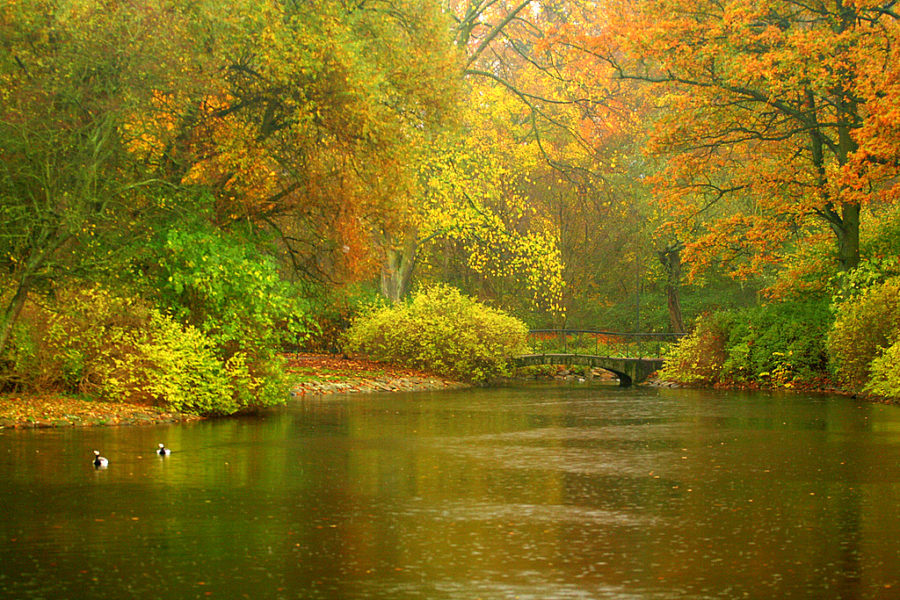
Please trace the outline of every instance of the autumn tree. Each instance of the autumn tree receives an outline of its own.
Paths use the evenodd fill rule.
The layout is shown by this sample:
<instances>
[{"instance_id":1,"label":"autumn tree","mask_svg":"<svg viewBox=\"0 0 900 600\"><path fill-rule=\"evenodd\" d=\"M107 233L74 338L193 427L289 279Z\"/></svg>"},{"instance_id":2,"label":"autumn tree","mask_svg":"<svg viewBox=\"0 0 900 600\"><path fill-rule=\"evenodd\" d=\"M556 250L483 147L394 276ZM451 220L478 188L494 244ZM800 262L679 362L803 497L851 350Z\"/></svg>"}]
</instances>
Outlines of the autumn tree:
<instances>
[{"instance_id":1,"label":"autumn tree","mask_svg":"<svg viewBox=\"0 0 900 600\"><path fill-rule=\"evenodd\" d=\"M600 2L596 4L610 24L591 30L559 30L571 50L613 69L619 78L655 84L662 88L666 111L657 122L651 148L668 158L667 169L657 180L659 197L666 207L673 230L682 232L686 251L696 265L715 255L726 262L737 276L759 271L764 265L779 260L788 244L816 238L823 226L832 234L838 263L844 270L858 265L860 221L864 206L892 198L896 159L875 123L892 119L880 103L892 86L873 75L891 64L897 25L893 2L826 2L802 3L771 0L685 3L679 0L643 0L639 2Z\"/></svg>"},{"instance_id":2,"label":"autumn tree","mask_svg":"<svg viewBox=\"0 0 900 600\"><path fill-rule=\"evenodd\" d=\"M419 250L425 273L443 281L448 281L474 291L498 305L523 310L557 310L562 286L562 270L555 229L535 209L521 180L535 158L509 148L497 143L495 128L483 128L487 107L477 106L475 113L467 112L470 117L465 134L450 133L422 164L420 176L422 187L419 208L422 219L418 232L420 239L430 243ZM482 285L473 285L476 278Z\"/></svg>"},{"instance_id":3,"label":"autumn tree","mask_svg":"<svg viewBox=\"0 0 900 600\"><path fill-rule=\"evenodd\" d=\"M460 84L458 55L452 43L448 18L435 3L421 0L348 4L323 0L299 4L275 1L183 2L172 0L119 4L111 11L95 0L78 0L60 6L51 2L10 3L0 14L4 45L2 113L3 138L3 261L14 284L2 327L4 341L27 293L41 283L59 283L96 258L120 255L120 246L146 225L144 208L156 209L162 217L154 226L177 229L185 213L199 213L221 229L263 239L275 234L284 263L294 276L333 285L343 277L367 277L392 255L398 232L421 221L422 173L441 150L435 142L453 124ZM213 211L206 213L198 198L211 199ZM121 238L97 245L101 233Z\"/></svg>"},{"instance_id":4,"label":"autumn tree","mask_svg":"<svg viewBox=\"0 0 900 600\"><path fill-rule=\"evenodd\" d=\"M214 196L216 224L227 228L238 222L249 222L278 237L285 262L298 277L332 284L344 277L367 277L378 261L370 230L381 215L391 215L416 178L410 158L424 142L423 135L448 118L455 97L456 65L444 16L433 3L418 0L346 4L323 0L305 3L235 1L220 6L210 24L215 34L204 47L191 50L196 59L186 65L206 86L160 91L155 114L134 116L135 152L176 185L201 186Z\"/></svg>"},{"instance_id":5,"label":"autumn tree","mask_svg":"<svg viewBox=\"0 0 900 600\"><path fill-rule=\"evenodd\" d=\"M525 2L508 7L492 2L471 2L466 5L449 7L447 11L457 19L456 27L446 31L455 35L457 64L456 83L460 91L453 117L431 127L419 127L408 135L417 141L417 152L405 156L415 175L406 188L395 188L395 201L388 212L376 214L372 222L375 238L384 255L381 273L381 288L386 297L396 300L406 295L418 267L425 265L428 274L435 275L438 253L446 257L452 248L453 261L483 280L511 285L535 303L548 307L557 305L560 286L558 253L554 244L555 234L537 220L526 219L519 213L528 211L515 184L519 170L503 160L509 156L493 135L484 135L486 120L481 112L484 89L477 89L464 79L466 65L471 64L530 2ZM491 27L484 44L473 45L472 31L483 27L481 20L489 9L493 16L502 15Z\"/></svg>"},{"instance_id":6,"label":"autumn tree","mask_svg":"<svg viewBox=\"0 0 900 600\"><path fill-rule=\"evenodd\" d=\"M641 155L645 117L654 100L641 92L636 84L611 77L612 69L557 43L559 30L594 30L598 16L589 2L500 3L467 2L458 11L461 36L470 54L466 70L467 80L482 98L491 98L492 109L485 109L494 125L493 137L508 148L517 147L515 161L522 194L557 234L564 268L565 291L564 304L576 321L622 329L632 322L638 327L636 306L625 323L622 312L623 300L636 304L649 272L646 266L655 260L648 233L649 194L646 182L654 167Z\"/></svg>"},{"instance_id":7,"label":"autumn tree","mask_svg":"<svg viewBox=\"0 0 900 600\"><path fill-rule=\"evenodd\" d=\"M167 22L165 8L157 2L143 3L140 11L126 2L113 7L88 0L62 3L34 1L6 3L0 10L0 37L5 48L0 63L0 195L0 267L6 293L0 295L5 304L0 319L0 352L8 341L11 330L29 294L75 278L96 277L99 269L108 268L117 257L116 247L128 237L156 179L129 161L121 128L128 115L139 108L166 69L160 57L166 38L160 25Z\"/></svg>"}]
</instances>

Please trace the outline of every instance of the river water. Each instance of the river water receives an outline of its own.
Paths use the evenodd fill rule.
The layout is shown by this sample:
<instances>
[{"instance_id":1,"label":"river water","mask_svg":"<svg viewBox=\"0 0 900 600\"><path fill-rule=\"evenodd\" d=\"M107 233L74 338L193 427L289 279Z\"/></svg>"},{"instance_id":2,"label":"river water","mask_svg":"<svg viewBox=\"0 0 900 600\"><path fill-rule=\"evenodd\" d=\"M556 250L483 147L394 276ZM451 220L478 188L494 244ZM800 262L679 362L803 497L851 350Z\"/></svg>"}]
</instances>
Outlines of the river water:
<instances>
[{"instance_id":1,"label":"river water","mask_svg":"<svg viewBox=\"0 0 900 600\"><path fill-rule=\"evenodd\" d=\"M900 598L900 409L835 397L569 385L537 385L500 389L345 396L301 400L256 417L159 426L19 431L0 430L0 599L269 598L463 599ZM107 470L95 470L90 462L95 447L111 460ZM164 459L153 452L160 441L174 451Z\"/></svg>"}]
</instances>

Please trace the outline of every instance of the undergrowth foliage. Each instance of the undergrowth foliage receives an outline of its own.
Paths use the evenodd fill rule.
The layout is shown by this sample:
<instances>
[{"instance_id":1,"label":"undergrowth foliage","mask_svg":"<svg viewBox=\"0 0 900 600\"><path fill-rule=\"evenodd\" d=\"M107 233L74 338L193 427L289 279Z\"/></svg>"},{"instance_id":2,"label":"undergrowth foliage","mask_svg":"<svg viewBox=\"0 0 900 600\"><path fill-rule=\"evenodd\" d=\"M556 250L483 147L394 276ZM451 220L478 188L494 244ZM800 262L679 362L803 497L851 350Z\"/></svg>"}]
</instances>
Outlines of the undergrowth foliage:
<instances>
[{"instance_id":1,"label":"undergrowth foliage","mask_svg":"<svg viewBox=\"0 0 900 600\"><path fill-rule=\"evenodd\" d=\"M345 337L345 347L350 352L364 355L371 359L405 365L465 381L481 382L510 373L509 358L527 351L527 326L520 320L478 302L445 285L437 285L420 291L408 302L389 306L375 307L355 319Z\"/></svg>"},{"instance_id":2,"label":"undergrowth foliage","mask_svg":"<svg viewBox=\"0 0 900 600\"><path fill-rule=\"evenodd\" d=\"M224 356L221 348L212 337L193 325L181 323L140 299L117 296L102 288L62 292L51 305L29 304L14 332L13 342L0 361L0 386L24 392L85 394L103 400L127 401L160 406L191 414L222 415L284 400L282 369L276 364L239 350Z\"/></svg>"},{"instance_id":3,"label":"undergrowth foliage","mask_svg":"<svg viewBox=\"0 0 900 600\"><path fill-rule=\"evenodd\" d=\"M867 262L855 270L842 275L829 302L825 300L774 303L749 309L716 312L701 318L690 336L686 337L667 358L661 377L670 381L694 384L759 384L790 387L799 384L835 381L845 389L895 399L900 398L900 303L900 276L894 275L897 261L893 259Z\"/></svg>"},{"instance_id":4,"label":"undergrowth foliage","mask_svg":"<svg viewBox=\"0 0 900 600\"><path fill-rule=\"evenodd\" d=\"M156 265L146 285L159 295L159 303L181 322L188 323L200 329L227 353L245 352L249 355L265 354L269 358L281 345L307 334L305 316L309 311L309 303L288 283L281 278L275 260L260 251L245 237L216 230L201 222L190 227L171 228L152 250L152 262Z\"/></svg>"},{"instance_id":5,"label":"undergrowth foliage","mask_svg":"<svg viewBox=\"0 0 900 600\"><path fill-rule=\"evenodd\" d=\"M664 367L660 372L660 377L666 380L692 384L711 384L719 381L722 366L726 358L727 328L727 321L721 318L722 313L715 313L702 317L691 334L681 339L675 348L667 354Z\"/></svg>"},{"instance_id":6,"label":"undergrowth foliage","mask_svg":"<svg viewBox=\"0 0 900 600\"><path fill-rule=\"evenodd\" d=\"M900 339L883 350L872 362L870 367L871 377L864 390L883 397L896 399L900 397L900 349ZM900 336L894 335L895 339L900 338Z\"/></svg>"},{"instance_id":7,"label":"undergrowth foliage","mask_svg":"<svg viewBox=\"0 0 900 600\"><path fill-rule=\"evenodd\" d=\"M683 340L668 357L661 375L665 379L687 383L707 384L724 383L760 383L786 387L814 381L825 373L827 361L824 339L831 322L827 303L819 301L804 302L783 302L745 309L718 312L701 318L692 334Z\"/></svg>"},{"instance_id":8,"label":"undergrowth foliage","mask_svg":"<svg viewBox=\"0 0 900 600\"><path fill-rule=\"evenodd\" d=\"M887 382L900 380L896 361L891 362L888 357L896 357L899 351L893 348L900 339L900 277L893 277L837 304L834 324L827 341L831 368L841 383L859 389L865 387L871 376L871 391L888 396L900 397L900 386L891 387Z\"/></svg>"}]
</instances>

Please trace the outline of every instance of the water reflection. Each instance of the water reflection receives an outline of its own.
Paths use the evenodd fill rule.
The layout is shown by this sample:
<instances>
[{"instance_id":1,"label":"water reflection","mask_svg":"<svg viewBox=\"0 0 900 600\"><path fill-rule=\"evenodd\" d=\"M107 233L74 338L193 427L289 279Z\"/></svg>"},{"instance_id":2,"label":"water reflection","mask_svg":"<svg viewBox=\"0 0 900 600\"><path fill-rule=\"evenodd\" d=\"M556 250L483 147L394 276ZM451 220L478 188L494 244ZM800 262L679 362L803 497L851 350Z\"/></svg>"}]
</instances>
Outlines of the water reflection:
<instances>
[{"instance_id":1,"label":"water reflection","mask_svg":"<svg viewBox=\"0 0 900 600\"><path fill-rule=\"evenodd\" d=\"M664 390L545 386L540 387L306 400L259 417L170 426L0 433L0 598L120 598L137 596L183 598L883 598L900 592L900 528L894 514L900 498L900 409L834 398ZM89 461L95 447L111 460L107 471L95 471ZM161 441L173 450L165 459L154 452Z\"/></svg>"}]
</instances>

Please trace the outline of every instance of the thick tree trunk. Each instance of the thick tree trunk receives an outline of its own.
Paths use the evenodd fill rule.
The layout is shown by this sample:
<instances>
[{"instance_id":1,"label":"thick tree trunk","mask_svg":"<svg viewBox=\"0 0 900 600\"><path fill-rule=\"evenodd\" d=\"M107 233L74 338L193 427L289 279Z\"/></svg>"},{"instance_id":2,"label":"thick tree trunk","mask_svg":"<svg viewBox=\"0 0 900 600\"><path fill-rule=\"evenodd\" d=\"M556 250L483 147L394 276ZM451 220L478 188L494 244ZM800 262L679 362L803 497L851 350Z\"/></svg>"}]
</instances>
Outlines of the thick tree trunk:
<instances>
[{"instance_id":1,"label":"thick tree trunk","mask_svg":"<svg viewBox=\"0 0 900 600\"><path fill-rule=\"evenodd\" d=\"M680 305L679 290L681 275L681 258L680 253L683 246L679 244L667 246L664 250L658 252L658 257L666 272L666 281L665 288L671 329L673 333L684 333L683 317Z\"/></svg>"},{"instance_id":2,"label":"thick tree trunk","mask_svg":"<svg viewBox=\"0 0 900 600\"><path fill-rule=\"evenodd\" d=\"M841 205L840 214L831 206L821 213L827 221L835 236L839 266L842 271L850 270L858 266L860 261L860 205L846 203Z\"/></svg>"},{"instance_id":3,"label":"thick tree trunk","mask_svg":"<svg viewBox=\"0 0 900 600\"><path fill-rule=\"evenodd\" d=\"M858 266L860 260L859 241L860 217L860 205L851 203L840 203L840 213L836 207L837 200L830 200L825 207L816 213L826 220L836 237L839 265L841 270L849 270ZM846 165L852 153L856 151L857 145L851 134L851 130L847 123L860 123L856 100L846 97L839 105L841 117L837 120L845 123L838 126L838 139L836 157L840 165ZM814 127L810 129L810 146L812 162L817 174L819 191L824 193L828 187L828 176L825 157L826 137L820 129L820 125L812 111ZM815 105L815 96L811 90L806 90L807 102L812 109Z\"/></svg>"}]
</instances>

